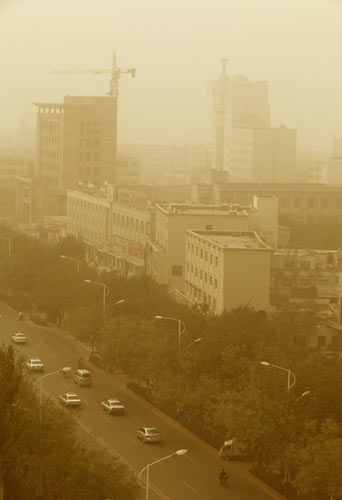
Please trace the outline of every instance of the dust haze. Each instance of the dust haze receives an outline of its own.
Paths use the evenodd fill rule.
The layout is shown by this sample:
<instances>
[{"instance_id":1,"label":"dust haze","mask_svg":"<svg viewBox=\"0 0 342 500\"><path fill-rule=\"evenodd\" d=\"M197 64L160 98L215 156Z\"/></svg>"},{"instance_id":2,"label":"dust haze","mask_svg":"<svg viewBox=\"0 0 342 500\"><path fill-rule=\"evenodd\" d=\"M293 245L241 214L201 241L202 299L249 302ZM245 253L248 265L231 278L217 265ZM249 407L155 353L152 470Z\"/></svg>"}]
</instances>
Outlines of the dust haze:
<instances>
[{"instance_id":1,"label":"dust haze","mask_svg":"<svg viewBox=\"0 0 342 500\"><path fill-rule=\"evenodd\" d=\"M24 0L0 0L1 111L0 130L15 130L23 120L28 127L34 127L35 118L34 101L61 102L64 95L105 95L108 90L108 75L55 75L51 70L67 68L81 69L110 68L113 49L117 52L119 66L137 68L137 79L123 78L120 83L119 141L147 143L166 143L211 140L212 129L210 100L207 91L207 82L218 77L220 70L219 58L225 55L229 60L228 71L234 74L244 74L254 80L269 81L272 123L278 127L281 123L298 130L299 145L325 150L330 150L332 137L341 135L342 98L340 94L342 75L340 64L342 53L341 0L257 0L188 0L184 1L130 0Z\"/></svg>"}]
</instances>

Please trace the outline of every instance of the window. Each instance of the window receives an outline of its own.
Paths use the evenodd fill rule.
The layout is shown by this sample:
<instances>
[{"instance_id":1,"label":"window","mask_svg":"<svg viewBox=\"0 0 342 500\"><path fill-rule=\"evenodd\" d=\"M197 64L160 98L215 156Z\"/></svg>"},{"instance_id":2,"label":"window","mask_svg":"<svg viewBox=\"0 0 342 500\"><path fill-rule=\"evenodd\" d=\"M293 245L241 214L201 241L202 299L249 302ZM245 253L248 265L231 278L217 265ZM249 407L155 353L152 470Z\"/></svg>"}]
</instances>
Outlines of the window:
<instances>
[{"instance_id":1,"label":"window","mask_svg":"<svg viewBox=\"0 0 342 500\"><path fill-rule=\"evenodd\" d=\"M203 258L203 249L201 249L200 253L200 257Z\"/></svg>"},{"instance_id":2,"label":"window","mask_svg":"<svg viewBox=\"0 0 342 500\"><path fill-rule=\"evenodd\" d=\"M172 266L172 276L182 276L182 266Z\"/></svg>"},{"instance_id":3,"label":"window","mask_svg":"<svg viewBox=\"0 0 342 500\"><path fill-rule=\"evenodd\" d=\"M215 288L216 290L218 286L218 282L216 278L215 280Z\"/></svg>"},{"instance_id":4,"label":"window","mask_svg":"<svg viewBox=\"0 0 342 500\"><path fill-rule=\"evenodd\" d=\"M215 257L215 266L218 266L218 257Z\"/></svg>"},{"instance_id":5,"label":"window","mask_svg":"<svg viewBox=\"0 0 342 500\"><path fill-rule=\"evenodd\" d=\"M198 256L198 247L196 247L196 256Z\"/></svg>"},{"instance_id":6,"label":"window","mask_svg":"<svg viewBox=\"0 0 342 500\"><path fill-rule=\"evenodd\" d=\"M288 270L293 268L293 260L284 260L283 265L283 269L287 269Z\"/></svg>"},{"instance_id":7,"label":"window","mask_svg":"<svg viewBox=\"0 0 342 500\"><path fill-rule=\"evenodd\" d=\"M311 262L309 261L301 261L300 264L300 269L307 270L309 270L311 267Z\"/></svg>"},{"instance_id":8,"label":"window","mask_svg":"<svg viewBox=\"0 0 342 500\"><path fill-rule=\"evenodd\" d=\"M315 206L315 198L309 198L308 200L308 204L309 208L314 208Z\"/></svg>"},{"instance_id":9,"label":"window","mask_svg":"<svg viewBox=\"0 0 342 500\"><path fill-rule=\"evenodd\" d=\"M210 276L209 281L210 285L212 285L212 276Z\"/></svg>"},{"instance_id":10,"label":"window","mask_svg":"<svg viewBox=\"0 0 342 500\"><path fill-rule=\"evenodd\" d=\"M288 279L282 279L281 283L282 287L291 287L292 285L292 279L290 278L286 278Z\"/></svg>"},{"instance_id":11,"label":"window","mask_svg":"<svg viewBox=\"0 0 342 500\"><path fill-rule=\"evenodd\" d=\"M322 206L322 208L328 208L329 205L328 198L323 198L321 202Z\"/></svg>"},{"instance_id":12,"label":"window","mask_svg":"<svg viewBox=\"0 0 342 500\"><path fill-rule=\"evenodd\" d=\"M205 261L209 260L208 259L208 252L205 252Z\"/></svg>"},{"instance_id":13,"label":"window","mask_svg":"<svg viewBox=\"0 0 342 500\"><path fill-rule=\"evenodd\" d=\"M206 284L207 282L207 273L205 273L205 277L204 280Z\"/></svg>"},{"instance_id":14,"label":"window","mask_svg":"<svg viewBox=\"0 0 342 500\"><path fill-rule=\"evenodd\" d=\"M203 274L201 270L200 271L200 277L201 281L202 279Z\"/></svg>"},{"instance_id":15,"label":"window","mask_svg":"<svg viewBox=\"0 0 342 500\"><path fill-rule=\"evenodd\" d=\"M214 255L210 254L210 264L214 263L213 262L213 256Z\"/></svg>"},{"instance_id":16,"label":"window","mask_svg":"<svg viewBox=\"0 0 342 500\"><path fill-rule=\"evenodd\" d=\"M196 266L195 271L195 275L197 278L198 274L198 270Z\"/></svg>"},{"instance_id":17,"label":"window","mask_svg":"<svg viewBox=\"0 0 342 500\"><path fill-rule=\"evenodd\" d=\"M213 226L211 225L206 225L205 228L207 230L212 230L213 228Z\"/></svg>"},{"instance_id":18,"label":"window","mask_svg":"<svg viewBox=\"0 0 342 500\"><path fill-rule=\"evenodd\" d=\"M301 199L299 198L295 198L294 201L294 207L296 208L300 208L301 206Z\"/></svg>"}]
</instances>

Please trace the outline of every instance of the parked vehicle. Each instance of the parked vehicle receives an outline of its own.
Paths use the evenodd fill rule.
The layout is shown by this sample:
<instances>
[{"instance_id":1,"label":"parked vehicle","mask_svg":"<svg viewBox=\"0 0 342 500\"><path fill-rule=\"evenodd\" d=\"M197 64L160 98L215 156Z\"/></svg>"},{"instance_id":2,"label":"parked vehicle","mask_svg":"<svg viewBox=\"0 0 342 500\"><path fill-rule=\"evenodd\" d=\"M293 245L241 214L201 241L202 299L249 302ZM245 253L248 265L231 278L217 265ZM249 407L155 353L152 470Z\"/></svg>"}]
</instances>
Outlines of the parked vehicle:
<instances>
[{"instance_id":1,"label":"parked vehicle","mask_svg":"<svg viewBox=\"0 0 342 500\"><path fill-rule=\"evenodd\" d=\"M117 399L112 398L114 399L110 399L101 402L102 409L110 414L122 414L125 412L125 408L123 404Z\"/></svg>"},{"instance_id":2,"label":"parked vehicle","mask_svg":"<svg viewBox=\"0 0 342 500\"><path fill-rule=\"evenodd\" d=\"M246 447L241 441L236 438L232 438L224 442L218 453L221 458L226 461L231 460L248 460L248 455Z\"/></svg>"},{"instance_id":3,"label":"parked vehicle","mask_svg":"<svg viewBox=\"0 0 342 500\"><path fill-rule=\"evenodd\" d=\"M17 344L23 344L27 343L27 338L23 332L17 332L13 335L12 336L12 342L16 343Z\"/></svg>"},{"instance_id":4,"label":"parked vehicle","mask_svg":"<svg viewBox=\"0 0 342 500\"><path fill-rule=\"evenodd\" d=\"M61 404L68 408L69 407L79 407L83 404L82 403L79 397L76 393L66 393L59 396L59 400Z\"/></svg>"},{"instance_id":5,"label":"parked vehicle","mask_svg":"<svg viewBox=\"0 0 342 500\"><path fill-rule=\"evenodd\" d=\"M84 369L77 369L73 376L73 379L76 384L80 386L91 386L91 382L92 382L91 378L91 374L88 370Z\"/></svg>"},{"instance_id":6,"label":"parked vehicle","mask_svg":"<svg viewBox=\"0 0 342 500\"><path fill-rule=\"evenodd\" d=\"M136 437L142 440L143 444L144 443L160 442L161 438L160 434L157 428L153 427L142 427L136 431Z\"/></svg>"},{"instance_id":7,"label":"parked vehicle","mask_svg":"<svg viewBox=\"0 0 342 500\"><path fill-rule=\"evenodd\" d=\"M31 359L26 362L26 366L30 371L39 372L45 371L44 370L44 366L40 359L34 358L36 359Z\"/></svg>"}]
</instances>

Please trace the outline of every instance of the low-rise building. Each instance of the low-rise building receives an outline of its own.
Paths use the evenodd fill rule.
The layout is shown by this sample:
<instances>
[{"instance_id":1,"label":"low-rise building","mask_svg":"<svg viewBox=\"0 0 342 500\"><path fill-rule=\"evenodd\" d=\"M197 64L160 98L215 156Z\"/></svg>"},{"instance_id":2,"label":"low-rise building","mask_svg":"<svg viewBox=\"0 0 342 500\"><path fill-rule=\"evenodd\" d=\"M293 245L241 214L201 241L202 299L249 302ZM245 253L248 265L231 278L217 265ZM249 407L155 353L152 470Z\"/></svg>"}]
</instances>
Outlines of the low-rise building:
<instances>
[{"instance_id":1,"label":"low-rise building","mask_svg":"<svg viewBox=\"0 0 342 500\"><path fill-rule=\"evenodd\" d=\"M214 313L220 314L224 311L228 311L241 306L248 305L258 310L268 311L269 306L270 271L271 249L263 243L255 232L247 231L187 230L186 235L186 249L185 294L190 303L198 305L205 304L208 309Z\"/></svg>"}]
</instances>

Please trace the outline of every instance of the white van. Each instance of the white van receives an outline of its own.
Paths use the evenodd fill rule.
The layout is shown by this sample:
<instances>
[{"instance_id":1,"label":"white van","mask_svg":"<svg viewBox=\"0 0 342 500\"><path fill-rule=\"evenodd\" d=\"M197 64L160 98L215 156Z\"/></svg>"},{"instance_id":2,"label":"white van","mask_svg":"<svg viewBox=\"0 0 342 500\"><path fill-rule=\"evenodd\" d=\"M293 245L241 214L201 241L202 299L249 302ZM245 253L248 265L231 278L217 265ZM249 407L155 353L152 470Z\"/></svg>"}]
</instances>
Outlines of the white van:
<instances>
[{"instance_id":1,"label":"white van","mask_svg":"<svg viewBox=\"0 0 342 500\"><path fill-rule=\"evenodd\" d=\"M73 376L74 382L80 386L91 386L91 374L88 370L84 369L78 369L74 374Z\"/></svg>"},{"instance_id":2,"label":"white van","mask_svg":"<svg viewBox=\"0 0 342 500\"><path fill-rule=\"evenodd\" d=\"M242 444L239 440L235 438L231 438L231 439L224 442L218 453L221 458L226 461L231 460L248 460L248 455L247 451L246 446Z\"/></svg>"}]
</instances>

